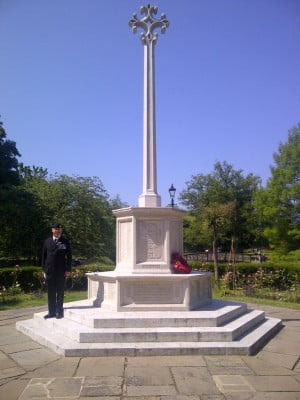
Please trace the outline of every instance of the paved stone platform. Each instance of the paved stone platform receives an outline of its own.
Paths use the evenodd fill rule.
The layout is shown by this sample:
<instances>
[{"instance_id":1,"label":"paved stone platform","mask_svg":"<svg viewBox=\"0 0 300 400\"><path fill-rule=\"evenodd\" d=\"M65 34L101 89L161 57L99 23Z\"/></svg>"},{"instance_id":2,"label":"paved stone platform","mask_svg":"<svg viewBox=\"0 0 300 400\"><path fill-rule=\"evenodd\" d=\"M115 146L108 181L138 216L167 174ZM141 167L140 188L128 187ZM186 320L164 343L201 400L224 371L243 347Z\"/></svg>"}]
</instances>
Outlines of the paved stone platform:
<instances>
[{"instance_id":1,"label":"paved stone platform","mask_svg":"<svg viewBox=\"0 0 300 400\"><path fill-rule=\"evenodd\" d=\"M206 305L192 311L122 311L118 312L110 311L92 305L89 299L65 304L64 319L44 319L45 312L34 313L34 318L16 322L16 328L35 341L62 355L68 357L127 356L206 355L254 355L272 337L282 328L281 319L265 317L265 311L249 309L245 303L216 300L210 300Z\"/></svg>"},{"instance_id":2,"label":"paved stone platform","mask_svg":"<svg viewBox=\"0 0 300 400\"><path fill-rule=\"evenodd\" d=\"M46 308L40 307L0 312L0 400L40 400L44 399L63 400L88 399L101 400L216 400L300 400L300 311L252 304L248 304L249 307L264 310L268 317L282 319L284 327L261 351L254 356L187 355L179 356L126 357L77 357L65 358L32 340L27 336L16 330L15 325L17 321L25 320L32 317L34 313L43 312Z\"/></svg>"}]
</instances>

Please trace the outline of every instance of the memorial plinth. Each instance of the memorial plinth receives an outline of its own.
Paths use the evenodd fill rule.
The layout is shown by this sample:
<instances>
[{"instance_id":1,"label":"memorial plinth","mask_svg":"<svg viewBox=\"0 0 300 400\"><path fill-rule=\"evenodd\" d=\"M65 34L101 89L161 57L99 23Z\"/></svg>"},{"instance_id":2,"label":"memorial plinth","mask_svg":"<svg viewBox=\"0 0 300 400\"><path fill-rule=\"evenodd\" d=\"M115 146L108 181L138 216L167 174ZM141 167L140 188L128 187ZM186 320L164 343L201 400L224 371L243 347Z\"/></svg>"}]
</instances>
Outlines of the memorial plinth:
<instances>
[{"instance_id":1,"label":"memorial plinth","mask_svg":"<svg viewBox=\"0 0 300 400\"><path fill-rule=\"evenodd\" d=\"M115 210L114 214L116 218L117 232L116 272L120 273L145 274L170 274L172 270L171 259L171 253L176 252L182 253L183 249L183 239L182 222L184 215L184 211L168 207L162 208L161 207L151 208L140 207L134 208L129 207L123 209Z\"/></svg>"},{"instance_id":2,"label":"memorial plinth","mask_svg":"<svg viewBox=\"0 0 300 400\"><path fill-rule=\"evenodd\" d=\"M116 217L117 233L117 242L116 267L114 271L102 273L88 273L88 298L93 301L93 305L106 310L117 311L170 311L191 310L199 307L211 299L211 286L210 273L196 273L188 275L172 274L171 254L175 252L182 253L182 220L185 213L181 210L169 207L146 208L142 207L133 208L129 207L113 211Z\"/></svg>"},{"instance_id":3,"label":"memorial plinth","mask_svg":"<svg viewBox=\"0 0 300 400\"><path fill-rule=\"evenodd\" d=\"M210 273L196 273L187 275L163 274L149 274L127 275L112 271L113 272L93 273L88 273L88 297L94 307L99 307L104 311L108 310L113 311L187 311L197 309L211 300L211 284Z\"/></svg>"}]
</instances>

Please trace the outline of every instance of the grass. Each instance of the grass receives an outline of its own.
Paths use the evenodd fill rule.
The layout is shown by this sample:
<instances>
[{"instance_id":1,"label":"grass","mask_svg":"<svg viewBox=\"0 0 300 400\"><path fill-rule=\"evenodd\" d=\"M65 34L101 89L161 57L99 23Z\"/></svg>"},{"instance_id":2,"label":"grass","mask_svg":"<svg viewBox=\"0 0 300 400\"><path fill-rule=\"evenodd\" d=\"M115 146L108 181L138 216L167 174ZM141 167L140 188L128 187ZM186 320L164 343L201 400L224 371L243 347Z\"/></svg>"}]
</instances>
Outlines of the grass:
<instances>
[{"instance_id":1,"label":"grass","mask_svg":"<svg viewBox=\"0 0 300 400\"><path fill-rule=\"evenodd\" d=\"M11 309L22 308L47 305L47 293L38 294L30 293L28 294L19 294L10 299L5 301L0 300L0 311L8 310ZM68 302L82 300L87 298L87 291L66 291L65 293L64 302L66 303Z\"/></svg>"},{"instance_id":2,"label":"grass","mask_svg":"<svg viewBox=\"0 0 300 400\"><path fill-rule=\"evenodd\" d=\"M286 308L300 310L300 305L299 303L270 299L262 298L254 296L253 297L241 295L237 290L236 292L232 291L224 294L224 291L213 289L213 298L218 299L236 301L243 301L241 302L260 304ZM0 311L18 308L22 308L47 305L47 293L37 294L32 293L27 294L21 293L17 294L9 299L0 299ZM65 291L65 297L64 302L67 303L68 302L82 300L87 298L87 291Z\"/></svg>"},{"instance_id":3,"label":"grass","mask_svg":"<svg viewBox=\"0 0 300 400\"><path fill-rule=\"evenodd\" d=\"M249 296L240 295L239 293L234 293L232 290L231 293L225 294L224 294L223 290L222 292L217 290L218 289L214 289L213 292L213 298L218 299L224 300L239 301L247 303L252 303L265 305L269 305L275 307L290 308L288 309L300 310L300 305L299 303L284 301L276 300L272 299L262 298L254 296L253 297Z\"/></svg>"}]
</instances>

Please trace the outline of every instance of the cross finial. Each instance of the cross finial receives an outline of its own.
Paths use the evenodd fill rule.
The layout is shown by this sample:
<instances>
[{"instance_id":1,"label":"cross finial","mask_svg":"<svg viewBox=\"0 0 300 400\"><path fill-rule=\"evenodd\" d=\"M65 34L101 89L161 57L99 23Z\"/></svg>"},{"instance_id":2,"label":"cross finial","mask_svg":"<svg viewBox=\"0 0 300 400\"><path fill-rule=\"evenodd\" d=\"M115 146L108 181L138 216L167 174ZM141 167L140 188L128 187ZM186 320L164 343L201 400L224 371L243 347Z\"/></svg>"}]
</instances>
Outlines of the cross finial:
<instances>
[{"instance_id":1,"label":"cross finial","mask_svg":"<svg viewBox=\"0 0 300 400\"><path fill-rule=\"evenodd\" d=\"M148 3L147 5L140 8L140 13L146 15L139 20L134 12L132 18L129 22L129 25L132 29L133 33L136 33L137 28L141 28L145 31L141 35L141 40L144 45L148 44L151 42L156 43L158 35L153 31L158 28L161 28L161 33L165 33L165 32L169 25L169 21L166 19L166 15L162 14L160 20L156 19L152 14L157 14L157 7L153 6Z\"/></svg>"}]
</instances>

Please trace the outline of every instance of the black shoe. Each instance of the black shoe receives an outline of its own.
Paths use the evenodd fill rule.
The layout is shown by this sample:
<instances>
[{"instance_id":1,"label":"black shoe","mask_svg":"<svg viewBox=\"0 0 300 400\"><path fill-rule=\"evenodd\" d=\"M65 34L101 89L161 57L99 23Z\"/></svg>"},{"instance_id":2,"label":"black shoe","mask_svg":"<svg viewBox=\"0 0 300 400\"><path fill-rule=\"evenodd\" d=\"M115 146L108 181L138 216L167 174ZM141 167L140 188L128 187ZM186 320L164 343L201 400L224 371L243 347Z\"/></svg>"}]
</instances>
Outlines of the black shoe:
<instances>
[{"instance_id":1,"label":"black shoe","mask_svg":"<svg viewBox=\"0 0 300 400\"><path fill-rule=\"evenodd\" d=\"M60 319L63 318L63 314L57 313L56 315L56 319Z\"/></svg>"},{"instance_id":2,"label":"black shoe","mask_svg":"<svg viewBox=\"0 0 300 400\"><path fill-rule=\"evenodd\" d=\"M53 318L56 316L53 314L49 314L49 313L45 315L44 318L44 319Z\"/></svg>"}]
</instances>

